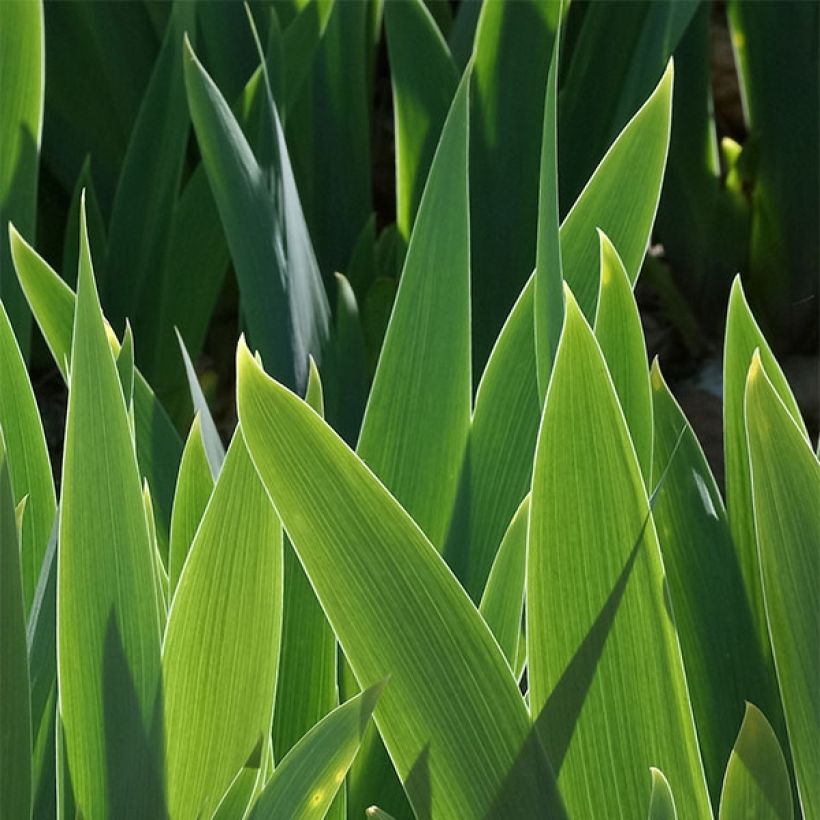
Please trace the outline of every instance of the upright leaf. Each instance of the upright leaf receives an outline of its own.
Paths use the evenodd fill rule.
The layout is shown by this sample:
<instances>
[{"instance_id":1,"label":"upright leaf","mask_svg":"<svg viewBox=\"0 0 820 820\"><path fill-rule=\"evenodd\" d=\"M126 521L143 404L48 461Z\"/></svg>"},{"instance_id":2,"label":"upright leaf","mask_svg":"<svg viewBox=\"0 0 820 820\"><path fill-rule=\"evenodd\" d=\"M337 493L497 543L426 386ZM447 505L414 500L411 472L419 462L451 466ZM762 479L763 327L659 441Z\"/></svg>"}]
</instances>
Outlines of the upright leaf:
<instances>
[{"instance_id":1,"label":"upright leaf","mask_svg":"<svg viewBox=\"0 0 820 820\"><path fill-rule=\"evenodd\" d=\"M39 159L43 119L45 82L45 55L43 3L39 0L22 3L3 3L0 9L0 143L3 147L0 153L0 281L0 294L25 357L28 353L31 318L22 293L13 273L6 225L12 220L27 235L33 235L35 225Z\"/></svg>"},{"instance_id":2,"label":"upright leaf","mask_svg":"<svg viewBox=\"0 0 820 820\"><path fill-rule=\"evenodd\" d=\"M638 817L646 810L646 771L655 764L673 781L683 817L711 817L680 651L666 597L664 573L647 494L625 421L603 355L571 292L567 289L565 322L541 422L534 466L527 558L527 648L531 714L553 765L570 817ZM606 737L606 765L600 765L601 737ZM664 670L658 675L647 675L648 670Z\"/></svg>"},{"instance_id":3,"label":"upright leaf","mask_svg":"<svg viewBox=\"0 0 820 820\"><path fill-rule=\"evenodd\" d=\"M788 768L775 733L763 714L752 703L747 703L744 718L727 766L720 803L719 820L741 820L752 817L758 820L792 820L794 813Z\"/></svg>"},{"instance_id":4,"label":"upright leaf","mask_svg":"<svg viewBox=\"0 0 820 820\"><path fill-rule=\"evenodd\" d=\"M669 143L674 69L671 60L660 81L648 99L627 124L610 147L564 220L561 230L561 243L565 275L586 317L591 321L595 314L599 276L599 245L595 228L601 228L618 250L631 283L636 281L646 249L659 200Z\"/></svg>"},{"instance_id":5,"label":"upright leaf","mask_svg":"<svg viewBox=\"0 0 820 820\"><path fill-rule=\"evenodd\" d=\"M178 477L170 526L168 571L169 575L169 588L172 596L203 514L210 498L214 485L214 479L203 440L200 417L197 412L183 450Z\"/></svg>"},{"instance_id":6,"label":"upright leaf","mask_svg":"<svg viewBox=\"0 0 820 820\"><path fill-rule=\"evenodd\" d=\"M509 669L489 630L424 534L367 468L311 410L285 388L266 377L243 345L238 353L238 403L241 423L252 457L361 687L366 687L389 676L391 680L376 709L376 722L415 811L421 817L479 817L502 810L527 817L548 810L554 801L548 763L531 732L524 705Z\"/></svg>"},{"instance_id":7,"label":"upright leaf","mask_svg":"<svg viewBox=\"0 0 820 820\"><path fill-rule=\"evenodd\" d=\"M437 149L411 237L394 306L365 413L357 452L413 517L434 545L442 549L459 476L453 467L461 462L469 429L471 402L470 318L470 259L467 176L469 72L457 91Z\"/></svg>"},{"instance_id":8,"label":"upright leaf","mask_svg":"<svg viewBox=\"0 0 820 820\"><path fill-rule=\"evenodd\" d=\"M648 484L652 462L652 404L647 367L647 354L640 316L629 279L618 252L604 233L599 230L600 252L600 288L594 326L596 338L603 353L634 444L642 474Z\"/></svg>"},{"instance_id":9,"label":"upright leaf","mask_svg":"<svg viewBox=\"0 0 820 820\"><path fill-rule=\"evenodd\" d=\"M328 331L329 309L301 207L282 130L268 87L263 105L265 126L271 130L263 136L261 150L255 155L224 98L197 59L188 42L186 46L185 75L190 110L204 164L220 214L242 294L242 306L252 340L259 346L267 366L288 384L305 389L309 353L319 360Z\"/></svg>"},{"instance_id":10,"label":"upright leaf","mask_svg":"<svg viewBox=\"0 0 820 820\"><path fill-rule=\"evenodd\" d=\"M167 542L175 482L183 443L166 413L141 373L137 370L134 377L134 404L137 451L141 474L147 478L160 513L158 536L163 551ZM70 360L75 309L75 294L49 265L11 226L10 230L12 254L17 274L33 313L58 368L65 379Z\"/></svg>"},{"instance_id":11,"label":"upright leaf","mask_svg":"<svg viewBox=\"0 0 820 820\"><path fill-rule=\"evenodd\" d=\"M742 720L744 698L770 695L767 671L757 642L722 498L705 456L690 425L665 382L657 361L653 362L651 380L654 420L653 466L650 487L654 490L653 513L664 562L708 784L713 803L717 807L726 763Z\"/></svg>"},{"instance_id":12,"label":"upright leaf","mask_svg":"<svg viewBox=\"0 0 820 820\"><path fill-rule=\"evenodd\" d=\"M403 3L387 3L385 7L385 29L389 52L394 110L396 167L396 224L405 243L409 240L413 224L440 134L458 83L458 75L447 46L429 11L422 0L411 0Z\"/></svg>"},{"instance_id":13,"label":"upright leaf","mask_svg":"<svg viewBox=\"0 0 820 820\"><path fill-rule=\"evenodd\" d=\"M0 302L0 427L4 431L6 442L5 458L10 477L14 503L27 496L26 508L20 542L20 555L25 613L29 611L56 508L55 494L49 457L42 425L24 360L4 305Z\"/></svg>"},{"instance_id":14,"label":"upright leaf","mask_svg":"<svg viewBox=\"0 0 820 820\"><path fill-rule=\"evenodd\" d=\"M335 709L312 728L290 751L276 768L270 781L262 792L249 815L249 820L274 820L287 817L293 820L322 820L326 815L359 748L362 736L378 700L382 686L377 684Z\"/></svg>"},{"instance_id":15,"label":"upright leaf","mask_svg":"<svg viewBox=\"0 0 820 820\"><path fill-rule=\"evenodd\" d=\"M0 812L5 817L30 817L32 802L32 731L28 657L26 641L26 625L17 523L3 428L0 428Z\"/></svg>"},{"instance_id":16,"label":"upright leaf","mask_svg":"<svg viewBox=\"0 0 820 820\"><path fill-rule=\"evenodd\" d=\"M648 820L677 820L677 813L672 792L664 774L658 769L651 767L652 787L648 816Z\"/></svg>"},{"instance_id":17,"label":"upright leaf","mask_svg":"<svg viewBox=\"0 0 820 820\"><path fill-rule=\"evenodd\" d=\"M529 0L511 3L486 2L482 4L473 47L474 72L470 167L474 361L477 374L481 372L504 320L534 267L536 248L536 218L538 205L539 167L547 72L560 10L559 0Z\"/></svg>"},{"instance_id":18,"label":"upright leaf","mask_svg":"<svg viewBox=\"0 0 820 820\"><path fill-rule=\"evenodd\" d=\"M248 456L241 431L237 431L179 580L163 646L163 686L164 690L169 814L173 817L211 816L241 766L259 765L271 728L278 664L282 606L282 527Z\"/></svg>"},{"instance_id":19,"label":"upright leaf","mask_svg":"<svg viewBox=\"0 0 820 820\"><path fill-rule=\"evenodd\" d=\"M820 712L817 699L817 683L820 678L820 657L811 648L820 644L820 590L817 583L820 569L820 464L802 428L797 424L775 386L758 350L752 360L745 391L746 430L748 439L754 518L766 616L803 814L809 820L820 817L820 786L816 774L820 769Z\"/></svg>"},{"instance_id":20,"label":"upright leaf","mask_svg":"<svg viewBox=\"0 0 820 820\"><path fill-rule=\"evenodd\" d=\"M111 815L130 817L157 815L163 807L157 713L160 676L160 627L154 591L153 557L143 507L139 473L125 403L95 287L84 215L81 219L80 266L71 355L71 370L63 463L58 572L58 669L60 710L77 810L87 817Z\"/></svg>"}]
</instances>

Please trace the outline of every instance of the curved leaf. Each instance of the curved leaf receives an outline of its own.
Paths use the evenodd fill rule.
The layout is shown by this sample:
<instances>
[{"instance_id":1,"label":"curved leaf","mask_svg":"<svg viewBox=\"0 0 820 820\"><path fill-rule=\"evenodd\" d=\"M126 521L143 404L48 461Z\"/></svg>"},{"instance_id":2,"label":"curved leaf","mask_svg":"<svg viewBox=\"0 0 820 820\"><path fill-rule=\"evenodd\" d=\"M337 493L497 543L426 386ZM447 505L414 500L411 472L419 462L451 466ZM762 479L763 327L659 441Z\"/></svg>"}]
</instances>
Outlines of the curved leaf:
<instances>
[{"instance_id":1,"label":"curved leaf","mask_svg":"<svg viewBox=\"0 0 820 820\"><path fill-rule=\"evenodd\" d=\"M677 813L671 789L665 776L660 770L651 767L652 787L648 816L648 820L677 820Z\"/></svg>"}]
</instances>

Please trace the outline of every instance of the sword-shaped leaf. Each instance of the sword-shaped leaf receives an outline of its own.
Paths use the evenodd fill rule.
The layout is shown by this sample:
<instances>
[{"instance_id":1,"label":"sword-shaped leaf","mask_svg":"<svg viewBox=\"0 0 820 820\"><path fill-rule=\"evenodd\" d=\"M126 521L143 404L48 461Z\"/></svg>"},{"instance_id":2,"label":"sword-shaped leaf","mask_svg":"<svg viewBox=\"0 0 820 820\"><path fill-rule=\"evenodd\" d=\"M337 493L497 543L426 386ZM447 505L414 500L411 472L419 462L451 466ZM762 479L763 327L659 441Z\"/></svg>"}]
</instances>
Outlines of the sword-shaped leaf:
<instances>
[{"instance_id":1,"label":"sword-shaped leaf","mask_svg":"<svg viewBox=\"0 0 820 820\"><path fill-rule=\"evenodd\" d=\"M651 771L652 781L652 788L649 807L648 820L677 820L677 812L672 792L666 777L659 769L652 767Z\"/></svg>"},{"instance_id":2,"label":"sword-shaped leaf","mask_svg":"<svg viewBox=\"0 0 820 820\"><path fill-rule=\"evenodd\" d=\"M604 357L584 316L567 287L565 323L546 399L535 456L529 529L526 628L531 712L557 776L559 788L571 817L638 817L646 811L646 773L651 765L660 767L674 784L683 818L710 818L711 814L678 642L668 604L663 567L647 495L632 442ZM606 765L601 764L602 737L606 738Z\"/></svg>"},{"instance_id":3,"label":"sword-shaped leaf","mask_svg":"<svg viewBox=\"0 0 820 820\"><path fill-rule=\"evenodd\" d=\"M282 609L282 528L247 453L241 431L237 430L178 582L165 637L162 657L165 716L168 807L171 817L210 817L238 772L252 760L258 768L270 733L277 676Z\"/></svg>"},{"instance_id":4,"label":"sword-shaped leaf","mask_svg":"<svg viewBox=\"0 0 820 820\"><path fill-rule=\"evenodd\" d=\"M144 510L139 472L124 397L96 291L84 216L82 212L78 288L71 354L71 369L62 476L58 572L58 671L60 711L77 810L87 817L108 816L136 817L161 814L163 805L158 705L160 677L160 622L154 588L154 562Z\"/></svg>"},{"instance_id":5,"label":"sword-shaped leaf","mask_svg":"<svg viewBox=\"0 0 820 820\"><path fill-rule=\"evenodd\" d=\"M777 390L759 351L753 357L746 385L745 405L754 516L766 616L803 814L809 820L820 818L820 782L817 777L820 766L820 712L817 699L817 684L820 679L820 657L815 650L820 643L820 534L820 464L801 426L797 423Z\"/></svg>"},{"instance_id":6,"label":"sword-shaped leaf","mask_svg":"<svg viewBox=\"0 0 820 820\"><path fill-rule=\"evenodd\" d=\"M376 710L377 725L416 813L421 817L481 817L504 808L525 817L547 811L554 800L549 765L531 729L525 707L507 665L491 633L429 540L378 480L318 415L288 390L266 376L243 344L237 356L239 416L250 453L360 685L365 688L389 676L391 681Z\"/></svg>"}]
</instances>

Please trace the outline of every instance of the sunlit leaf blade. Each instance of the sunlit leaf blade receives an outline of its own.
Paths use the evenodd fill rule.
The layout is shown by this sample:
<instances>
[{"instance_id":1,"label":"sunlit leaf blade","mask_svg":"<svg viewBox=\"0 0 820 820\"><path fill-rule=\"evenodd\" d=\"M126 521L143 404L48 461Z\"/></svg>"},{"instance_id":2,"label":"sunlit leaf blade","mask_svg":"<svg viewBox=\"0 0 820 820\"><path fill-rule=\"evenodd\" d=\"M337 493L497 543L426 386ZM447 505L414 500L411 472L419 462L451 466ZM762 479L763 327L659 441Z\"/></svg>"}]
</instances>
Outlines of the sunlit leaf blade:
<instances>
[{"instance_id":1,"label":"sunlit leaf blade","mask_svg":"<svg viewBox=\"0 0 820 820\"><path fill-rule=\"evenodd\" d=\"M243 767L235 777L229 788L221 800L217 808L212 815L212 820L232 820L244 817L245 812L248 808L260 778L259 767Z\"/></svg>"},{"instance_id":2,"label":"sunlit leaf blade","mask_svg":"<svg viewBox=\"0 0 820 820\"><path fill-rule=\"evenodd\" d=\"M43 429L34 395L24 361L3 303L0 301L0 427L4 432L6 443L5 459L10 476L14 503L27 496L20 546L20 555L25 613L29 611L55 511L56 503L50 462Z\"/></svg>"},{"instance_id":3,"label":"sunlit leaf blade","mask_svg":"<svg viewBox=\"0 0 820 820\"><path fill-rule=\"evenodd\" d=\"M323 820L359 748L360 741L381 693L382 684L376 684L335 709L314 726L290 751L278 765L270 781L262 792L249 815L249 820L275 820L286 817L295 820Z\"/></svg>"},{"instance_id":4,"label":"sunlit leaf blade","mask_svg":"<svg viewBox=\"0 0 820 820\"><path fill-rule=\"evenodd\" d=\"M155 602L157 607L161 633L164 633L169 605L169 590L167 570L158 549L156 533L155 518L149 485L144 480L142 489L143 505L149 539L149 544L153 560L152 562L154 581Z\"/></svg>"},{"instance_id":5,"label":"sunlit leaf blade","mask_svg":"<svg viewBox=\"0 0 820 820\"><path fill-rule=\"evenodd\" d=\"M282 528L246 451L241 432L237 430L181 575L168 621L162 656L165 717L168 806L171 817L211 816L240 768L260 759L271 727L278 662L282 605Z\"/></svg>"},{"instance_id":6,"label":"sunlit leaf blade","mask_svg":"<svg viewBox=\"0 0 820 820\"><path fill-rule=\"evenodd\" d=\"M565 276L587 318L591 320L595 314L599 277L599 247L595 228L603 230L618 250L631 283L637 279L646 249L659 200L670 135L673 76L673 66L670 62L663 76L651 95L629 122L611 146L567 215L561 227L561 246Z\"/></svg>"},{"instance_id":7,"label":"sunlit leaf blade","mask_svg":"<svg viewBox=\"0 0 820 820\"><path fill-rule=\"evenodd\" d=\"M723 417L727 512L733 540L748 602L751 609L755 635L762 656L769 666L769 690L757 696L756 702L779 732L782 728L781 708L771 663L771 648L761 585L749 463L749 448L744 419L744 393L748 371L755 349L759 350L762 363L771 382L794 422L806 437L805 426L787 381L750 310L738 276L732 286L727 312L723 370Z\"/></svg>"},{"instance_id":8,"label":"sunlit leaf blade","mask_svg":"<svg viewBox=\"0 0 820 820\"><path fill-rule=\"evenodd\" d=\"M135 369L134 360L134 342L130 322L126 320L125 332L123 338L119 351L116 355L116 365L126 406L130 410L133 400L134 373Z\"/></svg>"},{"instance_id":9,"label":"sunlit leaf blade","mask_svg":"<svg viewBox=\"0 0 820 820\"><path fill-rule=\"evenodd\" d=\"M600 287L594 326L595 335L603 353L621 405L645 481L649 480L652 462L652 404L647 367L647 354L640 316L629 279L618 252L606 235L599 230L600 252Z\"/></svg>"},{"instance_id":10,"label":"sunlit leaf blade","mask_svg":"<svg viewBox=\"0 0 820 820\"><path fill-rule=\"evenodd\" d=\"M183 444L169 418L141 373L137 369L134 384L134 404L137 452L141 472L148 480L159 514L158 536L161 549L166 546L176 477ZM75 307L75 294L49 265L11 226L10 230L12 254L17 274L38 325L52 354L55 363L65 379L67 375L67 366L70 361Z\"/></svg>"},{"instance_id":11,"label":"sunlit leaf blade","mask_svg":"<svg viewBox=\"0 0 820 820\"><path fill-rule=\"evenodd\" d=\"M511 668L514 668L522 624L525 584L526 554L526 544L530 503L528 495L513 517L501 542L481 599L480 612L496 638Z\"/></svg>"},{"instance_id":12,"label":"sunlit leaf blade","mask_svg":"<svg viewBox=\"0 0 820 820\"><path fill-rule=\"evenodd\" d=\"M547 86L543 120L540 167L535 275L535 311L534 315L539 396L543 404L563 322L563 278L559 226L557 144L557 85L560 26L556 35L547 78Z\"/></svg>"},{"instance_id":13,"label":"sunlit leaf blade","mask_svg":"<svg viewBox=\"0 0 820 820\"><path fill-rule=\"evenodd\" d=\"M32 799L32 732L26 626L17 524L4 435L4 430L0 427L0 814L5 817L28 817L31 811Z\"/></svg>"},{"instance_id":14,"label":"sunlit leaf blade","mask_svg":"<svg viewBox=\"0 0 820 820\"><path fill-rule=\"evenodd\" d=\"M717 806L726 763L742 718L745 697L758 697L767 692L768 677L754 631L722 499L702 449L690 425L665 382L657 361L653 363L651 377L654 423L653 469L651 487L654 492L653 515L664 561L708 785L713 802Z\"/></svg>"},{"instance_id":15,"label":"sunlit leaf blade","mask_svg":"<svg viewBox=\"0 0 820 820\"><path fill-rule=\"evenodd\" d=\"M79 258L79 230L81 199L85 196L86 215L92 258L105 258L106 236L105 223L96 193L92 176L92 164L90 155L85 158L72 194L67 216L63 240L62 263L60 270L67 283L75 289Z\"/></svg>"},{"instance_id":16,"label":"sunlit leaf blade","mask_svg":"<svg viewBox=\"0 0 820 820\"><path fill-rule=\"evenodd\" d=\"M107 248L103 291L109 318L118 330L127 316L133 322L144 349L146 362L152 363L155 357L151 349L158 339L155 329L157 298L167 274L165 263L173 229L173 217L187 148L189 124L182 65L182 40L186 32L194 38L196 5L186 2L175 2L158 55L136 119L133 125L114 197L108 229Z\"/></svg>"},{"instance_id":17,"label":"sunlit leaf blade","mask_svg":"<svg viewBox=\"0 0 820 820\"><path fill-rule=\"evenodd\" d=\"M477 376L481 371L515 298L532 272L535 260L540 154L547 72L560 8L558 1L529 0L511 3L483 2L473 46L474 73L471 130L470 176L474 361Z\"/></svg>"},{"instance_id":18,"label":"sunlit leaf blade","mask_svg":"<svg viewBox=\"0 0 820 820\"><path fill-rule=\"evenodd\" d=\"M237 367L239 416L251 455L361 687L366 687L390 675L390 684L377 707L376 722L416 812L422 817L482 817L502 807L521 816L537 815L554 801L546 758L531 733L525 706L492 635L427 538L366 467L309 407L280 385L266 377L245 347L240 345Z\"/></svg>"},{"instance_id":19,"label":"sunlit leaf blade","mask_svg":"<svg viewBox=\"0 0 820 820\"><path fill-rule=\"evenodd\" d=\"M196 414L183 450L178 476L171 519L169 545L169 588L172 596L198 527L212 492L214 483L202 436L200 416Z\"/></svg>"},{"instance_id":20,"label":"sunlit leaf blade","mask_svg":"<svg viewBox=\"0 0 820 820\"><path fill-rule=\"evenodd\" d=\"M443 129L411 237L396 298L363 421L357 452L411 515L434 545L442 549L459 477L453 467L461 462L470 423L471 395L470 326L470 261L467 178L469 73L460 84Z\"/></svg>"},{"instance_id":21,"label":"sunlit leaf blade","mask_svg":"<svg viewBox=\"0 0 820 820\"><path fill-rule=\"evenodd\" d=\"M565 322L540 426L533 476L527 560L527 642L530 709L556 774L559 788L571 817L640 817L646 810L646 771L655 764L673 781L684 817L711 817L680 652L666 597L664 573L649 503L634 449L603 355L571 292L567 288ZM607 740L606 765L599 765L602 734Z\"/></svg>"},{"instance_id":22,"label":"sunlit leaf blade","mask_svg":"<svg viewBox=\"0 0 820 820\"><path fill-rule=\"evenodd\" d=\"M337 641L291 543L286 542L284 554L284 583L283 620L279 676L277 686L273 739L274 759L280 762L309 729L339 704ZM315 364L311 361L306 397L306 401L319 415L323 415L322 385Z\"/></svg>"},{"instance_id":23,"label":"sunlit leaf blade","mask_svg":"<svg viewBox=\"0 0 820 820\"><path fill-rule=\"evenodd\" d=\"M766 615L803 813L807 820L820 817L820 783L816 775L820 768L820 711L817 699L817 684L820 679L820 656L812 649L820 644L820 589L817 582L820 573L820 464L808 440L778 392L759 351L753 358L746 385L745 406L755 524Z\"/></svg>"},{"instance_id":24,"label":"sunlit leaf blade","mask_svg":"<svg viewBox=\"0 0 820 820\"><path fill-rule=\"evenodd\" d=\"M447 561L472 599L479 602L506 526L529 489L540 408L536 371L536 356L533 326L533 290L532 279L519 298L504 327L479 385L459 487L445 551Z\"/></svg>"},{"instance_id":25,"label":"sunlit leaf blade","mask_svg":"<svg viewBox=\"0 0 820 820\"><path fill-rule=\"evenodd\" d=\"M160 628L154 590L153 559L143 506L139 473L125 405L94 282L84 218L81 218L80 260L77 303L71 354L71 369L62 476L58 574L58 670L60 706L70 770L78 811L87 817L111 815L127 817L155 815L162 810L157 704L160 675Z\"/></svg>"},{"instance_id":26,"label":"sunlit leaf blade","mask_svg":"<svg viewBox=\"0 0 820 820\"><path fill-rule=\"evenodd\" d=\"M204 164L220 214L242 293L242 305L254 343L258 345L268 367L287 383L302 389L306 383L308 353L320 360L322 346L328 334L329 311L293 177L282 130L269 93L266 100L268 123L273 133L266 138L266 149L258 160L223 97L187 43L186 48L185 73L189 105Z\"/></svg>"},{"instance_id":27,"label":"sunlit leaf blade","mask_svg":"<svg viewBox=\"0 0 820 820\"><path fill-rule=\"evenodd\" d=\"M182 337L177 330L177 339L184 364L187 381L195 414L199 416L202 439L210 468L214 481L217 478L225 457L225 450L201 387L194 366Z\"/></svg>"},{"instance_id":28,"label":"sunlit leaf blade","mask_svg":"<svg viewBox=\"0 0 820 820\"><path fill-rule=\"evenodd\" d=\"M368 820L394 820L394 818L386 812L376 806L371 806L366 811L365 815Z\"/></svg>"},{"instance_id":29,"label":"sunlit leaf blade","mask_svg":"<svg viewBox=\"0 0 820 820\"><path fill-rule=\"evenodd\" d=\"M59 521L55 518L41 565L39 578L34 593L27 625L27 632L32 728L32 782L33 790L32 817L37 818L53 818L56 813L56 758L55 754L57 701L56 635L57 539Z\"/></svg>"},{"instance_id":30,"label":"sunlit leaf blade","mask_svg":"<svg viewBox=\"0 0 820 820\"><path fill-rule=\"evenodd\" d=\"M458 83L458 76L447 46L427 7L422 0L411 0L403 3L386 3L384 15L386 36L390 59L390 72L394 106L396 168L396 221L398 229L405 243L409 240L412 227L439 137Z\"/></svg>"},{"instance_id":31,"label":"sunlit leaf blade","mask_svg":"<svg viewBox=\"0 0 820 820\"><path fill-rule=\"evenodd\" d=\"M648 816L648 820L677 820L677 814L673 794L664 774L660 770L651 767L652 787Z\"/></svg>"},{"instance_id":32,"label":"sunlit leaf blade","mask_svg":"<svg viewBox=\"0 0 820 820\"><path fill-rule=\"evenodd\" d=\"M758 820L791 820L794 816L792 797L788 768L775 733L763 714L752 703L747 703L745 714L738 736L727 765L720 803L719 820L744 820L749 817Z\"/></svg>"},{"instance_id":33,"label":"sunlit leaf blade","mask_svg":"<svg viewBox=\"0 0 820 820\"><path fill-rule=\"evenodd\" d=\"M45 53L43 4L40 0L23 3L3 3L0 9L0 146L0 235L0 294L23 352L27 357L31 318L11 264L7 223L12 220L26 235L33 235L35 224L40 142L42 132L45 78Z\"/></svg>"}]
</instances>

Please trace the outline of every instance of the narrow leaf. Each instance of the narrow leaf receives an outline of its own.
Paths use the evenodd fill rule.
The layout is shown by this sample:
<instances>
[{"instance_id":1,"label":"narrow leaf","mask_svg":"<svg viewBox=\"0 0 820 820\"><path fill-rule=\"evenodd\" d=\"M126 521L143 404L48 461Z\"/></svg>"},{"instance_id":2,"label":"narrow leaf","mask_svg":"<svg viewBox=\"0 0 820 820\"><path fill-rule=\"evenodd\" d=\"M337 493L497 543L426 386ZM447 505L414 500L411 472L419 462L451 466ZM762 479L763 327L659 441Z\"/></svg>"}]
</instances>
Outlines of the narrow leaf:
<instances>
[{"instance_id":1,"label":"narrow leaf","mask_svg":"<svg viewBox=\"0 0 820 820\"><path fill-rule=\"evenodd\" d=\"M658 769L651 767L652 787L648 816L648 820L677 820L677 813L671 788L663 773Z\"/></svg>"}]
</instances>

